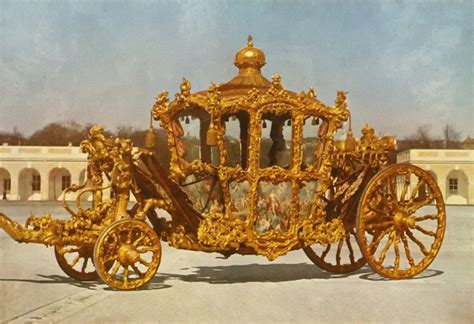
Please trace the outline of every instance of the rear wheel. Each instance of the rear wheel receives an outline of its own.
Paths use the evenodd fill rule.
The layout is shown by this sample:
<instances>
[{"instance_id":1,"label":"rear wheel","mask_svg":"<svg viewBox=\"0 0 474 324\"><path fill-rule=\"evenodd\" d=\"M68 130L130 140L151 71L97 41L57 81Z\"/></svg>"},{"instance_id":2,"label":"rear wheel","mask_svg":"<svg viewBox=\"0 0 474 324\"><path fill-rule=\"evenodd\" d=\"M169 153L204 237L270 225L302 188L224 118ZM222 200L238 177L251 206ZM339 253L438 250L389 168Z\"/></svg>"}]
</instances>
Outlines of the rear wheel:
<instances>
[{"instance_id":1,"label":"rear wheel","mask_svg":"<svg viewBox=\"0 0 474 324\"><path fill-rule=\"evenodd\" d=\"M387 167L374 176L365 189L360 200L356 227L358 243L369 265L377 272L386 277L394 279L409 278L423 271L434 259L440 248L445 231L446 217L445 207L442 195L435 181L430 174L418 167L407 164L400 164Z\"/></svg>"}]
</instances>

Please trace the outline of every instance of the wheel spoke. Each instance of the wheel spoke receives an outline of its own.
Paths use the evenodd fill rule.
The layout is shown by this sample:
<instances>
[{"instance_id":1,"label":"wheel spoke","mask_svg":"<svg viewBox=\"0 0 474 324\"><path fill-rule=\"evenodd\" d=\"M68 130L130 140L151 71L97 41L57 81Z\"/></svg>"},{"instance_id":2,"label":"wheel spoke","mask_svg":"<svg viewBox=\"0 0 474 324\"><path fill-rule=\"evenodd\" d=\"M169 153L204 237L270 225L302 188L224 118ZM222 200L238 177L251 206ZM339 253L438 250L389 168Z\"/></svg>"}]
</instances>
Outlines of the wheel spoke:
<instances>
[{"instance_id":1,"label":"wheel spoke","mask_svg":"<svg viewBox=\"0 0 474 324\"><path fill-rule=\"evenodd\" d=\"M125 287L128 283L129 268L130 267L126 266L124 268L123 279Z\"/></svg>"},{"instance_id":2,"label":"wheel spoke","mask_svg":"<svg viewBox=\"0 0 474 324\"><path fill-rule=\"evenodd\" d=\"M438 215L427 215L423 216L415 217L415 221L419 221L430 220L435 220L439 219Z\"/></svg>"},{"instance_id":3,"label":"wheel spoke","mask_svg":"<svg viewBox=\"0 0 474 324\"><path fill-rule=\"evenodd\" d=\"M113 242L108 242L110 243L108 244L112 244L116 245L118 243L116 242L121 242L121 240L119 236L120 235L116 235L118 234L114 232L115 233L110 233L108 239L110 241L112 240L110 239L113 239Z\"/></svg>"},{"instance_id":4,"label":"wheel spoke","mask_svg":"<svg viewBox=\"0 0 474 324\"><path fill-rule=\"evenodd\" d=\"M411 267L415 267L415 263L411 255L411 254L408 242L406 238L404 233L402 231L401 236L401 238L403 243L406 256L409 263Z\"/></svg>"},{"instance_id":5,"label":"wheel spoke","mask_svg":"<svg viewBox=\"0 0 474 324\"><path fill-rule=\"evenodd\" d=\"M138 263L139 262L148 267L150 266L150 262L148 262L142 258L140 256L138 259Z\"/></svg>"},{"instance_id":6,"label":"wheel spoke","mask_svg":"<svg viewBox=\"0 0 474 324\"><path fill-rule=\"evenodd\" d=\"M86 270L87 265L89 258L90 257L85 257L84 260L81 270L81 271L83 274Z\"/></svg>"},{"instance_id":7,"label":"wheel spoke","mask_svg":"<svg viewBox=\"0 0 474 324\"><path fill-rule=\"evenodd\" d=\"M399 270L400 263L400 259L399 246L398 246L400 238L399 239L398 235L397 235L394 241L394 251L395 255L394 266L394 270L397 271Z\"/></svg>"},{"instance_id":8,"label":"wheel spoke","mask_svg":"<svg viewBox=\"0 0 474 324\"><path fill-rule=\"evenodd\" d=\"M77 264L80 259L81 258L79 254L72 260L72 261L70 265L72 268L76 265L77 265Z\"/></svg>"},{"instance_id":9,"label":"wheel spoke","mask_svg":"<svg viewBox=\"0 0 474 324\"><path fill-rule=\"evenodd\" d=\"M112 276L110 277L115 277L121 265L120 262L116 262L113 267L110 274Z\"/></svg>"},{"instance_id":10,"label":"wheel spoke","mask_svg":"<svg viewBox=\"0 0 474 324\"><path fill-rule=\"evenodd\" d=\"M373 239L369 246L369 252L370 250L372 254L373 253L376 251L379 244L383 237L389 233L392 228L393 227L391 227L376 235L374 235Z\"/></svg>"},{"instance_id":11,"label":"wheel spoke","mask_svg":"<svg viewBox=\"0 0 474 324\"><path fill-rule=\"evenodd\" d=\"M397 197L396 185L395 178L391 177L388 178L389 188L392 194L392 198L394 198L394 200L398 200Z\"/></svg>"},{"instance_id":12,"label":"wheel spoke","mask_svg":"<svg viewBox=\"0 0 474 324\"><path fill-rule=\"evenodd\" d=\"M325 249L322 253L321 255L321 259L324 260L331 248L331 244L328 244Z\"/></svg>"},{"instance_id":13,"label":"wheel spoke","mask_svg":"<svg viewBox=\"0 0 474 324\"><path fill-rule=\"evenodd\" d=\"M144 233L142 233L138 239L137 239L133 242L133 246L135 246L135 247L141 242L142 242L145 237L146 237Z\"/></svg>"},{"instance_id":14,"label":"wheel spoke","mask_svg":"<svg viewBox=\"0 0 474 324\"><path fill-rule=\"evenodd\" d=\"M367 205L368 209L374 212L382 217L387 214L387 212L376 207L374 207L370 205Z\"/></svg>"},{"instance_id":15,"label":"wheel spoke","mask_svg":"<svg viewBox=\"0 0 474 324\"><path fill-rule=\"evenodd\" d=\"M408 189L410 182L410 178L411 174L410 172L406 174L405 177L404 185L400 196L400 200L398 201L402 202L405 201L405 197L408 190Z\"/></svg>"},{"instance_id":16,"label":"wheel spoke","mask_svg":"<svg viewBox=\"0 0 474 324\"><path fill-rule=\"evenodd\" d=\"M422 185L424 185L424 181L423 179L419 179L417 184L413 190L409 199L410 203L411 202L413 201L415 197Z\"/></svg>"},{"instance_id":17,"label":"wheel spoke","mask_svg":"<svg viewBox=\"0 0 474 324\"><path fill-rule=\"evenodd\" d=\"M117 257L118 256L114 255L106 258L105 257L103 263L106 264L113 261L117 259Z\"/></svg>"},{"instance_id":18,"label":"wheel spoke","mask_svg":"<svg viewBox=\"0 0 474 324\"><path fill-rule=\"evenodd\" d=\"M380 254L379 260L378 262L382 265L385 258L386 253L391 245L393 241L393 233L395 232L391 232L389 236L389 238L386 243Z\"/></svg>"},{"instance_id":19,"label":"wheel spoke","mask_svg":"<svg viewBox=\"0 0 474 324\"><path fill-rule=\"evenodd\" d=\"M366 228L369 230L377 229L381 229L386 228L394 224L392 220L389 221L381 222L382 223L377 223L367 224Z\"/></svg>"},{"instance_id":20,"label":"wheel spoke","mask_svg":"<svg viewBox=\"0 0 474 324\"><path fill-rule=\"evenodd\" d=\"M63 254L78 252L79 252L80 247L79 249L79 247L71 247L67 248L63 248L60 252Z\"/></svg>"},{"instance_id":21,"label":"wheel spoke","mask_svg":"<svg viewBox=\"0 0 474 324\"><path fill-rule=\"evenodd\" d=\"M428 204L436 198L432 195L427 195L427 197L418 202L412 204L408 210L409 214L412 214L422 207Z\"/></svg>"},{"instance_id":22,"label":"wheel spoke","mask_svg":"<svg viewBox=\"0 0 474 324\"><path fill-rule=\"evenodd\" d=\"M350 235L347 235L346 238L346 244L349 250L349 257L351 264L355 263L354 254L354 253L350 240Z\"/></svg>"},{"instance_id":23,"label":"wheel spoke","mask_svg":"<svg viewBox=\"0 0 474 324\"><path fill-rule=\"evenodd\" d=\"M421 242L415 237L411 231L407 229L406 232L408 236L412 241L418 245L422 253L426 256L429 254L422 242Z\"/></svg>"},{"instance_id":24,"label":"wheel spoke","mask_svg":"<svg viewBox=\"0 0 474 324\"><path fill-rule=\"evenodd\" d=\"M433 232L425 229L419 226L420 225L415 225L415 227L414 228L426 235L435 237L436 235L437 234Z\"/></svg>"},{"instance_id":25,"label":"wheel spoke","mask_svg":"<svg viewBox=\"0 0 474 324\"><path fill-rule=\"evenodd\" d=\"M341 262L341 252L344 240L342 239L341 239L338 244L336 252L336 264L339 266Z\"/></svg>"},{"instance_id":26,"label":"wheel spoke","mask_svg":"<svg viewBox=\"0 0 474 324\"><path fill-rule=\"evenodd\" d=\"M158 252L160 249L160 247L146 246L140 246L136 248L137 252L141 253L152 252Z\"/></svg>"},{"instance_id":27,"label":"wheel spoke","mask_svg":"<svg viewBox=\"0 0 474 324\"><path fill-rule=\"evenodd\" d=\"M141 272L135 264L132 264L131 266L134 271L134 272L138 274L140 278L142 278L144 274Z\"/></svg>"}]
</instances>

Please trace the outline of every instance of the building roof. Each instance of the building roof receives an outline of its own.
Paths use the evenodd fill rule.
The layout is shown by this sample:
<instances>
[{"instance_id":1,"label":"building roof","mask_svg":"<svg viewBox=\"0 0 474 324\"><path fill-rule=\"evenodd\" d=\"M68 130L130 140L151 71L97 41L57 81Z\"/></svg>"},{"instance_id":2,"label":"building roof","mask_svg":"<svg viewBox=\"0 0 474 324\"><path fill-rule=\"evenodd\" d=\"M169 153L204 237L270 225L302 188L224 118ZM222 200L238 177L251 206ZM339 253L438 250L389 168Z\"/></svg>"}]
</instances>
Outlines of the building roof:
<instances>
[{"instance_id":1,"label":"building roof","mask_svg":"<svg viewBox=\"0 0 474 324\"><path fill-rule=\"evenodd\" d=\"M470 145L474 145L474 138L470 138L470 136L466 136L468 137L463 141L463 145L469 144Z\"/></svg>"}]
</instances>

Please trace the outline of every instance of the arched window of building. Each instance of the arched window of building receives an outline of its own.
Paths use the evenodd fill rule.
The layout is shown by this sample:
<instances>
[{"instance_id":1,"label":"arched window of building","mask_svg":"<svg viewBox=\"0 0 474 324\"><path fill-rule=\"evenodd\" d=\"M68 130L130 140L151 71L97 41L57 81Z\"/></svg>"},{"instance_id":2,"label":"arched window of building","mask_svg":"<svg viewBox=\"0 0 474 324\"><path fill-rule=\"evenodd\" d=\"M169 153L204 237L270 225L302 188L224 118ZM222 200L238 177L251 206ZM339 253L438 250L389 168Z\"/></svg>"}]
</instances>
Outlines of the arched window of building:
<instances>
[{"instance_id":1,"label":"arched window of building","mask_svg":"<svg viewBox=\"0 0 474 324\"><path fill-rule=\"evenodd\" d=\"M453 170L446 176L446 203L451 204L467 204L468 200L469 180L466 174L463 170Z\"/></svg>"},{"instance_id":2,"label":"arched window of building","mask_svg":"<svg viewBox=\"0 0 474 324\"><path fill-rule=\"evenodd\" d=\"M48 184L49 188L48 200L55 200L62 199L62 194L71 184L71 174L67 169L63 168L54 168L50 170L49 175Z\"/></svg>"},{"instance_id":3,"label":"arched window of building","mask_svg":"<svg viewBox=\"0 0 474 324\"><path fill-rule=\"evenodd\" d=\"M41 175L36 169L32 168L25 168L20 172L19 177L19 192L20 200L41 200L40 190L41 192Z\"/></svg>"},{"instance_id":4,"label":"arched window of building","mask_svg":"<svg viewBox=\"0 0 474 324\"><path fill-rule=\"evenodd\" d=\"M10 174L6 169L2 168L0 168L0 188L1 190L0 195L1 193L0 199L8 199L8 195L10 194L11 188L11 178Z\"/></svg>"}]
</instances>

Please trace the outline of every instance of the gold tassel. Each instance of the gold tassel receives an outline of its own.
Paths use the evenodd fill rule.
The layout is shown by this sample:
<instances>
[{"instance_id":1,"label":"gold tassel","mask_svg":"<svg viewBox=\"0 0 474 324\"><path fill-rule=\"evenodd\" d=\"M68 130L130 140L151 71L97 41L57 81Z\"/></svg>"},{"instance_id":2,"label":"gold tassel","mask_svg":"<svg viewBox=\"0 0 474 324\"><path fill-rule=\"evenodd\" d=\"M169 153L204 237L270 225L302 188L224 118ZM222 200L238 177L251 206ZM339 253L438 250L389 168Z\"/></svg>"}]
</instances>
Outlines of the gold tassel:
<instances>
[{"instance_id":1,"label":"gold tassel","mask_svg":"<svg viewBox=\"0 0 474 324\"><path fill-rule=\"evenodd\" d=\"M355 138L353 136L352 131L350 128L349 130L345 140L345 151L347 152L351 152L355 151L357 143L356 142Z\"/></svg>"},{"instance_id":2,"label":"gold tassel","mask_svg":"<svg viewBox=\"0 0 474 324\"><path fill-rule=\"evenodd\" d=\"M207 132L206 140L206 144L209 146L216 146L217 144L217 131L214 125L212 124L211 124Z\"/></svg>"},{"instance_id":3,"label":"gold tassel","mask_svg":"<svg viewBox=\"0 0 474 324\"><path fill-rule=\"evenodd\" d=\"M154 150L156 146L156 138L157 140L156 134L153 128L151 126L147 131L145 141L145 147L150 150Z\"/></svg>"}]
</instances>

